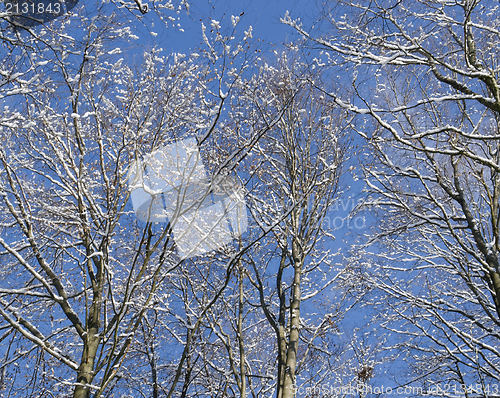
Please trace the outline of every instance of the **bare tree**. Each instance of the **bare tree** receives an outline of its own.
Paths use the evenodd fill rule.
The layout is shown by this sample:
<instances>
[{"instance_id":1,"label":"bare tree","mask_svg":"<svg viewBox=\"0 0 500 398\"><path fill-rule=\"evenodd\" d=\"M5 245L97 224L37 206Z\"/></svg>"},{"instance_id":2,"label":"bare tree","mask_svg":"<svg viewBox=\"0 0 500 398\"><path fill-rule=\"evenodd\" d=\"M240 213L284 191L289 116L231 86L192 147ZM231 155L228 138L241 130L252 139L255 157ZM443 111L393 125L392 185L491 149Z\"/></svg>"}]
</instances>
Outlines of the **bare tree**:
<instances>
[{"instance_id":1,"label":"bare tree","mask_svg":"<svg viewBox=\"0 0 500 398\"><path fill-rule=\"evenodd\" d=\"M403 349L407 369L413 370L410 376L400 375L402 384L413 383L431 395L450 396L457 394L485 397L495 395L500 375L499 327L500 323L499 212L499 121L500 113L498 47L500 21L495 4L485 1L452 1L400 1L392 3L339 1L330 3L322 19L331 30L317 36L286 15L284 22L294 27L309 44L321 49L322 54L316 54L315 66L328 66L350 77L347 89L351 96L323 85L322 89L342 107L362 116L365 124L352 125L368 142L372 151L363 166L369 193L367 204L380 221L360 256L361 274L384 293L375 302L381 312L376 322L402 338L394 337L388 340L391 349Z\"/></svg>"},{"instance_id":2,"label":"bare tree","mask_svg":"<svg viewBox=\"0 0 500 398\"><path fill-rule=\"evenodd\" d=\"M205 55L162 57L157 49L145 54L143 66L134 70L118 55L120 50L108 48L109 42L125 41L131 30L113 24L104 15L87 26L88 36L80 41L55 33L45 39L43 51L36 55L19 46L3 63L26 67L17 74L8 75L4 85L11 102L2 112L0 134L5 145L0 150L0 194L2 282L0 289L1 340L7 343L3 350L2 379L8 397L14 392L29 396L68 396L71 389L74 397L100 397L115 389L127 392L136 373L130 361L139 357L134 347L142 343L141 349L151 370L153 394L159 394L158 360L147 315L168 307L168 295L163 289L164 283L185 261L172 238L173 223L138 222L129 200L129 164L158 147L186 136L199 136L198 147L211 135L223 110L222 104L247 63L244 58L238 65L234 62L244 53L242 45L229 52L227 41L233 40L215 32ZM205 301L200 302L182 341L185 353L174 361L177 369L167 389L169 397L174 393L192 340L209 307L215 303L227 285L233 268L246 248L239 252L228 252L218 260L227 267L216 277L223 281ZM18 367L34 369L29 383L15 376Z\"/></svg>"},{"instance_id":3,"label":"bare tree","mask_svg":"<svg viewBox=\"0 0 500 398\"><path fill-rule=\"evenodd\" d=\"M237 243L240 248L255 242L238 261L220 298L207 310L207 315L197 327L196 335L187 351L183 369L178 368L182 388L176 392L177 396L257 397L276 395L282 397L296 396L298 389L305 385L319 389L341 374L348 379L356 377L347 353L353 347L342 343L340 322L349 306L355 305L356 301L329 300L329 296L342 279L342 270L328 246L333 238L325 219L338 195L339 176L347 156L343 129L345 114L331 100L301 78L306 68L295 51L277 55L276 66L269 66L267 60L258 63L260 71L237 82L237 88L228 99L230 107L229 115L206 142L207 166L217 168L221 158L241 157L234 167L242 178L248 193L246 198L251 218L248 233ZM199 305L209 299L220 284L226 283L225 279L218 279L221 253L205 257L205 266L191 264L192 268L200 271L175 281L179 302L186 308L174 307L180 321L169 333L182 336L182 328L193 330L193 321L189 321Z\"/></svg>"},{"instance_id":4,"label":"bare tree","mask_svg":"<svg viewBox=\"0 0 500 398\"><path fill-rule=\"evenodd\" d=\"M299 380L310 383L318 381L317 369L324 367L324 373L319 377L327 380L331 375L325 365L334 353L332 336L325 336L335 330L333 325L341 316L340 306L333 305L325 311L311 305L313 299L324 300L323 293L333 286L339 273L335 266L335 257L328 248L328 242L333 238L323 223L338 194L339 177L346 157L344 130L345 112L336 108L334 103L304 79L306 67L296 52L292 51L277 55L276 66L263 65L260 74L247 83L246 94L251 100L253 107L247 122L255 125L268 124L279 109L285 109L279 121L269 134L260 141L255 150L250 167L252 174L250 195L253 200L252 213L260 229L265 230L271 227L273 221L283 213L287 216L272 229L272 236L253 250L251 255L243 257L248 267L248 278L255 289L258 301L275 338L277 360L276 397L294 397Z\"/></svg>"},{"instance_id":5,"label":"bare tree","mask_svg":"<svg viewBox=\"0 0 500 398\"><path fill-rule=\"evenodd\" d=\"M71 13L41 26L16 26L16 20L5 17L0 36L7 55L1 59L0 94L6 105L0 115L0 227L0 342L2 395L40 397L164 396L169 397L208 396L265 396L277 391L279 397L292 397L299 382L321 383L342 366L330 357L339 353L333 342L342 307L314 308L313 299L328 301L328 290L340 275L327 244L332 237L322 223L338 194L338 182L346 150L342 143L345 113L300 76L307 68L298 58L279 57L277 68L258 63L261 72L247 71L254 60L248 44L252 29L248 29L241 40L236 16L226 34L214 20L210 32L202 25L204 49L190 55L163 56L160 49L147 50L141 63L133 66L127 53L128 39L134 39L133 24L99 4L93 15L86 5L74 10L82 13L75 30ZM184 155L195 153L208 177L201 196L192 201L190 209L196 214L210 200L241 184L250 220L246 236L233 224L238 240L216 242L217 230L198 230L202 242L211 241L210 250L184 251L176 229L186 212L182 204L199 188L179 187L173 214L152 214L155 205L175 196L172 191L158 193L145 183L143 176L155 155L188 138L195 143ZM140 188L152 198L142 218L132 197ZM114 2L121 9L146 11L142 2Z\"/></svg>"}]
</instances>

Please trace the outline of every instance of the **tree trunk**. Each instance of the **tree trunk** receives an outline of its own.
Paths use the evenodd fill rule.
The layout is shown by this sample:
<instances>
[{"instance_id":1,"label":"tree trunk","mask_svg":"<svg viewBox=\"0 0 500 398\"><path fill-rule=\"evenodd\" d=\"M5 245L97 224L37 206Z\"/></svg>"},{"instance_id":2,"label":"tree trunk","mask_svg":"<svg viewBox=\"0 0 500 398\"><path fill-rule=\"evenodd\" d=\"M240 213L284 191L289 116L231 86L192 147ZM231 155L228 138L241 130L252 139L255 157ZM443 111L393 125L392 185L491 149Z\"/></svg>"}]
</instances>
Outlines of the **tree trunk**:
<instances>
[{"instance_id":1,"label":"tree trunk","mask_svg":"<svg viewBox=\"0 0 500 398\"><path fill-rule=\"evenodd\" d=\"M100 319L100 308L101 296L98 287L94 287L94 299L88 315L87 333L84 337L84 345L80 365L77 372L77 384L74 391L74 398L90 398L91 389L87 384L91 384L94 378L94 368L95 360L101 337L99 337ZM99 271L98 275L99 279L102 274Z\"/></svg>"},{"instance_id":2,"label":"tree trunk","mask_svg":"<svg viewBox=\"0 0 500 398\"><path fill-rule=\"evenodd\" d=\"M244 298L243 287L244 272L241 259L238 261L239 267L239 303L238 326L237 324L238 332L239 349L240 359L240 382L241 380L240 397L242 398L246 398L246 375L245 358L245 354L243 332L243 302Z\"/></svg>"},{"instance_id":3,"label":"tree trunk","mask_svg":"<svg viewBox=\"0 0 500 398\"><path fill-rule=\"evenodd\" d=\"M90 398L91 389L85 385L92 383L94 376L93 372L95 359L99 344L100 339L95 335L98 333L92 332L85 341L80 365L78 369L77 380L78 385L75 388L73 398Z\"/></svg>"},{"instance_id":4,"label":"tree trunk","mask_svg":"<svg viewBox=\"0 0 500 398\"><path fill-rule=\"evenodd\" d=\"M292 290L292 299L290 309L290 330L286 360L284 384L282 398L291 398L295 397L295 374L297 359L297 353L299 341L300 313L301 292L300 287L302 267L302 263L301 256L299 256L299 244L295 241L292 245L292 251L294 262L294 278Z\"/></svg>"}]
</instances>

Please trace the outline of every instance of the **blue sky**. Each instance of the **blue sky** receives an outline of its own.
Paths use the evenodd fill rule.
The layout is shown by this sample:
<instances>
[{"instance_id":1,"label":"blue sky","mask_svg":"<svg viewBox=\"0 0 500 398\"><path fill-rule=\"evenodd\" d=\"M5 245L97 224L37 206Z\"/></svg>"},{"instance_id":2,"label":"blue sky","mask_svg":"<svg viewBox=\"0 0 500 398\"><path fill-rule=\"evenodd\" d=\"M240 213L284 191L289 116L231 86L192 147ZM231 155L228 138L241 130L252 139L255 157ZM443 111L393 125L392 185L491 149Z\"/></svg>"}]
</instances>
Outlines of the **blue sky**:
<instances>
[{"instance_id":1,"label":"blue sky","mask_svg":"<svg viewBox=\"0 0 500 398\"><path fill-rule=\"evenodd\" d=\"M207 27L211 18L220 21L223 26L230 24L231 15L240 16L240 26L245 28L251 24L253 31L253 37L264 41L264 44L278 44L298 38L291 28L283 24L279 20L287 10L294 16L300 16L302 20L310 20L315 14L317 15L315 2L308 0L304 1L268 0L245 0L241 1L219 0L208 1L204 0L190 1L190 12L188 16L184 10L178 14L180 27L171 25L170 29L162 30L164 34L148 39L148 45L157 45L169 52L175 52L188 53L195 50L202 43L201 24L202 20Z\"/></svg>"}]
</instances>

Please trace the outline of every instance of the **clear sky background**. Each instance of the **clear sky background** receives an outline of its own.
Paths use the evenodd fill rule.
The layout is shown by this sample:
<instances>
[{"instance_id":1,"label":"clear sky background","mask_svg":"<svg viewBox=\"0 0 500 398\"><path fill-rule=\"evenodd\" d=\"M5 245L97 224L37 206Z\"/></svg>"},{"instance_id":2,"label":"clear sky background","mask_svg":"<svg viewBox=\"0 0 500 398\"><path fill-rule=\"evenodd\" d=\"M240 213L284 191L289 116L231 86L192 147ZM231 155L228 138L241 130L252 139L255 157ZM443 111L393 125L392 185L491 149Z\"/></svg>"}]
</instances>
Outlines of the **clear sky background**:
<instances>
[{"instance_id":1,"label":"clear sky background","mask_svg":"<svg viewBox=\"0 0 500 398\"><path fill-rule=\"evenodd\" d=\"M188 53L197 49L202 43L201 22L209 27L210 19L220 21L222 26L230 26L231 15L241 16L239 26L246 29L249 25L253 26L253 38L263 40L265 44L279 44L299 38L290 27L280 23L280 19L288 9L292 16L301 17L308 25L317 14L317 6L314 0L301 1L297 0L244 0L240 1L222 0L191 0L189 14L184 9L176 16L180 19L168 29L157 29L164 32L155 37L145 31L140 41L150 46L158 45L168 52L175 52ZM148 17L153 17L154 12L150 10ZM179 23L180 27L175 25Z\"/></svg>"}]
</instances>

